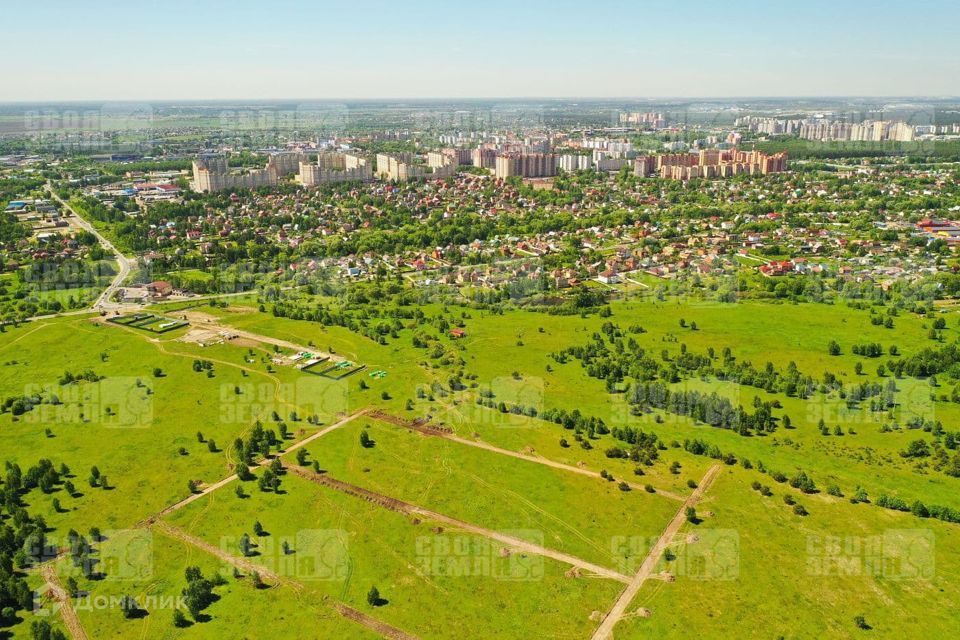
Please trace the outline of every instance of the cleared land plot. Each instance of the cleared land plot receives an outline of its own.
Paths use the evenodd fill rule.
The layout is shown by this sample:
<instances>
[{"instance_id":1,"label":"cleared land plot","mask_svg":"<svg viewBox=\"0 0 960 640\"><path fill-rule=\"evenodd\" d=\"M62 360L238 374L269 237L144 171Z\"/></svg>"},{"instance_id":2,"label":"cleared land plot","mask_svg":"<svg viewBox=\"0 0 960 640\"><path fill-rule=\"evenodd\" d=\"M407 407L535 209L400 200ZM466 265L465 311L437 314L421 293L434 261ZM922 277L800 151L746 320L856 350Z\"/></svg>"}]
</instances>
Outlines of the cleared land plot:
<instances>
[{"instance_id":1,"label":"cleared land plot","mask_svg":"<svg viewBox=\"0 0 960 640\"><path fill-rule=\"evenodd\" d=\"M590 478L433 437L422 435L362 418L310 445L312 455L332 477L490 529L513 530L516 536L615 570L632 560L632 552L624 552L618 542L622 536L655 538L675 513L677 501L641 491L621 491L615 482ZM359 445L359 433L365 423L371 425L368 431L376 445L368 449Z\"/></svg>"},{"instance_id":2,"label":"cleared land plot","mask_svg":"<svg viewBox=\"0 0 960 640\"><path fill-rule=\"evenodd\" d=\"M662 562L658 570L671 572L676 582L649 581L627 611L635 614L616 626L616 639L639 638L740 637L744 629L762 629L766 637L813 638L853 638L864 634L874 638L950 637L960 625L960 619L953 604L960 596L955 577L960 567L960 538L956 525L945 524L821 494L811 496L771 482L766 475L726 467L698 508L699 514L714 513L698 525L685 524L672 549L673 560ZM787 493L810 512L801 518L782 500ZM765 498L749 486L756 479L771 486L774 495ZM862 614L873 629L866 633L855 628L854 617ZM649 617L636 614L639 609L648 609Z\"/></svg>"},{"instance_id":3,"label":"cleared land plot","mask_svg":"<svg viewBox=\"0 0 960 640\"><path fill-rule=\"evenodd\" d=\"M108 541L94 545L107 568L103 580L84 580L66 559L57 566L62 580L74 575L84 595L74 602L80 621L90 638L156 638L166 640L197 638L208 640L232 637L271 639L278 637L277 629L296 630L297 637L324 640L330 638L371 639L379 636L346 619L320 599L305 597L289 586L280 585L262 589L254 588L248 575L239 579L217 558L155 530L142 529L116 532ZM214 589L218 599L202 612L210 619L181 629L173 626L173 607L186 584L184 573L187 566L197 566L207 578L221 571L227 583ZM137 618L126 620L115 603L122 595L129 595L138 601L142 611ZM188 620L191 615L183 608Z\"/></svg>"},{"instance_id":4,"label":"cleared land plot","mask_svg":"<svg viewBox=\"0 0 960 640\"><path fill-rule=\"evenodd\" d=\"M427 519L415 525L412 518L287 473L281 495L259 492L251 482L245 485L251 496L241 499L230 493L211 495L168 517L169 522L234 554L239 554L239 538L246 531L257 545L250 560L304 585L306 598L328 596L419 637L524 638L532 635L542 637L585 637L591 630L590 614L614 598L621 585L610 580L566 576L569 566L538 557L503 553L502 546L481 537L451 530L439 530ZM374 584L389 603L380 607L369 607L365 595ZM257 538L251 529L258 520L269 535ZM291 546L291 554L282 553L284 540Z\"/></svg>"},{"instance_id":5,"label":"cleared land plot","mask_svg":"<svg viewBox=\"0 0 960 640\"><path fill-rule=\"evenodd\" d=\"M35 323L0 334L0 398L40 394L48 400L55 395L61 404L41 404L21 415L0 414L0 447L6 459L28 468L42 458L69 465L79 496L70 498L61 488L48 496L38 493L29 495L30 511L44 516L59 536L71 527L83 531L93 525L108 528L127 527L188 495L187 480L196 480L201 488L231 474L233 439L246 434L256 419L269 423L274 410L287 422L292 443L333 422L347 407L343 388L336 383L281 367L271 374L263 362L244 363L247 351L229 344L205 349L177 342L152 340L145 334L82 319L59 319ZM102 381L58 384L65 371L80 373L88 369L103 377ZM109 490L88 485L92 465L108 478ZM213 376L192 369L197 358L213 362ZM63 509L54 512L51 499L59 498ZM308 424L306 416L319 417L319 424ZM290 420L292 410L300 413L297 421ZM162 376L154 377L153 368L160 368ZM216 442L216 450L211 452L209 440ZM198 442L197 433L203 433L204 442Z\"/></svg>"},{"instance_id":6,"label":"cleared land plot","mask_svg":"<svg viewBox=\"0 0 960 640\"><path fill-rule=\"evenodd\" d=\"M189 325L186 321L148 314L139 313L129 316L109 317L108 321L113 323L144 330L159 334L165 333Z\"/></svg>"}]
</instances>

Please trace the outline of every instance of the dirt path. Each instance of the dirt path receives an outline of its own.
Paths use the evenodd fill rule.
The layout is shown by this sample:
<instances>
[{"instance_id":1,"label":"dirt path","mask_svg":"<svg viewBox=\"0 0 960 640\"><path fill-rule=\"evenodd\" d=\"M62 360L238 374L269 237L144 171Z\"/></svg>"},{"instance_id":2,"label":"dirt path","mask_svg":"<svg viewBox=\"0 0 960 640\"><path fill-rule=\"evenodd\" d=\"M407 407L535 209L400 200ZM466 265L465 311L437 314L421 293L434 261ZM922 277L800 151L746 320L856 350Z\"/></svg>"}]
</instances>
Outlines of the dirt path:
<instances>
[{"instance_id":1,"label":"dirt path","mask_svg":"<svg viewBox=\"0 0 960 640\"><path fill-rule=\"evenodd\" d=\"M511 536L475 525L387 496L333 478L325 474L318 474L307 468L292 466L286 466L287 471L311 481L366 500L382 507L408 515L414 515L476 535L494 540L516 551L546 557L587 571L597 576L625 583L630 583L630 578L620 573L567 554Z\"/></svg>"},{"instance_id":2,"label":"dirt path","mask_svg":"<svg viewBox=\"0 0 960 640\"><path fill-rule=\"evenodd\" d=\"M59 603L59 610L65 626L74 640L88 640L88 637L80 622L72 605L71 597L62 585L55 568L51 563L42 567L40 573L47 585L50 596Z\"/></svg>"},{"instance_id":3,"label":"dirt path","mask_svg":"<svg viewBox=\"0 0 960 640\"><path fill-rule=\"evenodd\" d=\"M224 332L264 344L268 344L292 350L298 352L307 352L330 358L334 362L344 361L344 357L339 355L326 353L315 348L297 344L289 341L251 332L228 325L224 325L212 320L208 314L194 311L187 311L182 313L195 327L214 332Z\"/></svg>"},{"instance_id":4,"label":"dirt path","mask_svg":"<svg viewBox=\"0 0 960 640\"><path fill-rule=\"evenodd\" d=\"M645 582L650 576L656 564L683 524L686 519L685 509L689 507L695 506L721 470L721 465L715 465L708 470L696 489L687 499L651 549L637 573L626 587L593 635L591 640L607 640L612 637L612 633L615 625L624 615L627 609Z\"/></svg>"},{"instance_id":5,"label":"dirt path","mask_svg":"<svg viewBox=\"0 0 960 640\"><path fill-rule=\"evenodd\" d=\"M433 426L426 423L413 422L377 411L371 414L370 417L431 436L443 438L457 443L482 449L503 455L594 478L602 478L601 473L575 466L562 463L546 458L526 454L498 447L482 441L467 439L453 434L448 428ZM687 499L672 492L660 489L655 489L658 495L682 502ZM627 481L631 489L643 491L646 486Z\"/></svg>"},{"instance_id":6,"label":"dirt path","mask_svg":"<svg viewBox=\"0 0 960 640\"><path fill-rule=\"evenodd\" d=\"M203 540L165 522L160 521L153 526L165 535L182 541L192 546L248 573L256 572L262 577L276 584L281 584L290 587L300 595L307 587L298 581L283 577L251 560L235 556ZM329 606L341 616L365 627L391 640L418 640L412 635L339 602L334 602Z\"/></svg>"},{"instance_id":7,"label":"dirt path","mask_svg":"<svg viewBox=\"0 0 960 640\"><path fill-rule=\"evenodd\" d=\"M201 490L174 504L167 507L158 513L137 524L141 525L147 525L155 523L161 518L194 502L236 480L238 476L234 474L206 487ZM280 456L286 455L309 444L315 440L349 423L359 417L367 413L370 409L363 409L344 418L289 446ZM272 459L266 458L257 463L256 467L265 467L271 463Z\"/></svg>"},{"instance_id":8,"label":"dirt path","mask_svg":"<svg viewBox=\"0 0 960 640\"><path fill-rule=\"evenodd\" d=\"M245 558L234 556L219 548L164 521L157 521L152 527L169 537L180 540L248 573L256 572L263 578L278 584L284 584L292 587L298 592L304 589L302 585L279 575L265 567Z\"/></svg>"},{"instance_id":9,"label":"dirt path","mask_svg":"<svg viewBox=\"0 0 960 640\"><path fill-rule=\"evenodd\" d=\"M393 640L417 640L416 636L414 636L365 614L342 603L337 603L332 606L341 616L362 625L386 638Z\"/></svg>"}]
</instances>

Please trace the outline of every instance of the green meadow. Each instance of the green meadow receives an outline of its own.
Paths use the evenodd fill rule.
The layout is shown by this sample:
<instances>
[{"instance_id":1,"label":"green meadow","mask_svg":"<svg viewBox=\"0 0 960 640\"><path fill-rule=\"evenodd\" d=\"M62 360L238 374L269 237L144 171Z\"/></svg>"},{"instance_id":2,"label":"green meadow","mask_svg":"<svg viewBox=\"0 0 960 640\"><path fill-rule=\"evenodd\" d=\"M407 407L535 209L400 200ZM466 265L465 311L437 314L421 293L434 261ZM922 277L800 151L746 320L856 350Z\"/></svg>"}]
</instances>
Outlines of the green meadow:
<instances>
[{"instance_id":1,"label":"green meadow","mask_svg":"<svg viewBox=\"0 0 960 640\"><path fill-rule=\"evenodd\" d=\"M0 415L0 445L7 459L26 469L43 457L69 466L78 497L69 497L61 488L49 496L31 495L31 507L55 527L126 527L189 495L187 480L210 484L232 473L232 440L245 434L257 419L269 421L274 410L286 420L290 412L299 410L299 421L288 423L292 437L307 435L317 429L302 416L317 415L322 426L347 409L343 389L335 383L301 374L288 367L276 367L270 373L258 354L229 344L205 348L174 340L182 330L156 338L149 332L92 322L85 317L35 322L6 332L0 345L0 398L40 394L48 401L18 416L10 412ZM60 384L66 371L79 375L88 369L103 379ZM108 479L107 488L89 486L88 479L93 465ZM212 375L192 370L196 358L213 362ZM61 511L53 510L52 498L60 499Z\"/></svg>"},{"instance_id":2,"label":"green meadow","mask_svg":"<svg viewBox=\"0 0 960 640\"><path fill-rule=\"evenodd\" d=\"M80 581L93 596L176 596L185 586L184 567L196 564L206 575L224 569L221 560L144 522L185 497L234 473L234 442L259 422L267 429L288 431L285 448L356 411L378 408L405 420L424 419L476 445L423 434L363 415L309 443L307 457L331 477L477 526L506 533L629 575L636 571L655 540L711 465L724 470L697 507L700 523L686 522L655 571L616 628L616 638L740 636L745 624L771 638L944 637L959 624L949 605L960 596L950 579L960 565L960 526L874 505L881 495L960 509L959 482L927 459L900 455L919 439L940 452L943 438L929 431L935 420L950 432L960 423L960 406L949 399L957 381L949 370L932 380L877 372L878 365L952 343L960 336L957 311L923 316L901 310L887 329L866 310L837 305L637 299L612 303L609 315L564 316L512 309L500 313L448 304L422 305L423 319L405 319L382 344L346 328L273 316L253 294L213 307L200 300L159 305L152 310L173 319L190 309L237 329L340 356L367 368L342 378L299 370L285 359L294 351L243 336L232 339L200 338L203 322L161 333L76 315L6 327L0 334L0 449L25 470L43 458L69 466L74 496L62 484L24 494L24 506L47 521L49 540L61 544L68 531L100 527L108 536L95 553L112 558L144 531L152 536L151 574ZM259 590L227 569L205 620L177 629L169 609L126 620L116 609L81 609L79 618L90 638L376 637L330 608L339 601L418 637L525 637L589 637L623 586L614 580L568 574L569 565L507 550L485 538L400 514L287 473L279 493L262 492L255 483L231 483L164 517L165 521L235 556L243 533L255 538L253 560L296 581ZM841 390L816 391L807 399L707 376L687 375L667 382L671 390L715 393L747 409L771 402L776 431L743 435L662 410L634 411L627 401L632 378L610 387L571 356L559 362L557 352L589 344L608 322L624 330L656 362L729 349L734 361L784 372L791 365L819 382L829 371L845 390L855 383L895 384L895 407L879 411L847 402ZM634 427L659 436L658 458L650 464L605 455L621 443L608 432L582 438L541 416L553 410L578 411L611 427ZM818 492L806 495L772 478L774 471L791 476L802 470L812 476ZM718 447L731 464L686 451L682 444L695 439ZM28 639L30 613L0 633ZM879 343L884 354L874 358L853 354L854 345ZM549 466L550 461L613 477L611 481ZM334 573L317 575L315 567L332 552ZM371 607L366 592L375 584L387 603ZM929 334L937 317L947 322L934 341ZM66 558L56 565L64 579L73 570ZM849 502L861 486L871 503ZM302 296L309 303L336 304L331 298ZM755 482L771 487L767 498L750 487ZM863 549L880 541L879 561ZM108 483L89 481L94 465ZM862 616L871 631L857 630L854 617ZM785 495L809 512L797 516ZM32 586L41 585L35 568L27 569ZM258 520L270 535L253 535Z\"/></svg>"},{"instance_id":3,"label":"green meadow","mask_svg":"<svg viewBox=\"0 0 960 640\"><path fill-rule=\"evenodd\" d=\"M419 521L289 474L284 478L282 494L262 493L251 486L248 497L241 499L232 494L205 498L169 516L169 522L235 556L240 556L239 539L246 532L255 543L250 560L306 587L299 600L321 602L332 599L361 610L420 638L445 638L453 634L465 638L513 638L536 637L553 637L552 630L563 629L572 637L585 637L591 630L590 612L604 607L620 591L620 583L598 578L566 576L569 566L543 558L503 552L501 544L451 529L440 529L428 520ZM372 608L366 600L367 592L374 584L388 603ZM255 522L262 524L265 535L257 537L252 530ZM282 551L284 541L291 547L287 554Z\"/></svg>"},{"instance_id":4,"label":"green meadow","mask_svg":"<svg viewBox=\"0 0 960 640\"><path fill-rule=\"evenodd\" d=\"M670 548L670 559L662 561L656 570L669 572L676 581L649 580L645 584L616 630L616 638L682 638L710 636L741 637L744 629L762 630L762 637L809 638L916 638L951 637L960 623L954 604L960 594L955 578L960 564L960 536L955 525L929 520L919 521L911 515L873 508L826 495L808 496L783 485L773 485L773 495L766 498L749 486L757 474L729 468L718 478L697 512L711 514L695 525L686 523ZM796 516L783 499L788 494L809 511L808 516ZM870 630L857 629L853 618L863 616Z\"/></svg>"},{"instance_id":5,"label":"green meadow","mask_svg":"<svg viewBox=\"0 0 960 640\"><path fill-rule=\"evenodd\" d=\"M321 599L306 596L283 584L257 589L247 574L237 578L220 560L184 542L154 530L145 529L122 532L95 547L106 565L123 567L115 573L106 572L104 579L85 580L67 559L58 566L62 582L74 575L83 594L76 601L77 615L90 638L157 638L167 640L197 638L208 640L226 637L277 638L277 628L296 630L297 637L319 640L332 637L362 640L379 637L374 633L342 617ZM178 599L186 585L185 568L195 566L208 578L221 573L226 582L214 589L216 600L203 610L204 620L179 629L172 623L174 609L178 608L190 618L182 601ZM134 619L125 619L116 603L125 595L137 600L140 611Z\"/></svg>"},{"instance_id":6,"label":"green meadow","mask_svg":"<svg viewBox=\"0 0 960 640\"><path fill-rule=\"evenodd\" d=\"M612 541L619 536L657 536L681 506L676 501L641 491L621 491L614 482L547 467L361 418L310 446L311 454L332 477L489 529L516 531L517 536L613 569L633 560L618 553ZM360 428L365 428L376 445L366 448L359 444Z\"/></svg>"}]
</instances>

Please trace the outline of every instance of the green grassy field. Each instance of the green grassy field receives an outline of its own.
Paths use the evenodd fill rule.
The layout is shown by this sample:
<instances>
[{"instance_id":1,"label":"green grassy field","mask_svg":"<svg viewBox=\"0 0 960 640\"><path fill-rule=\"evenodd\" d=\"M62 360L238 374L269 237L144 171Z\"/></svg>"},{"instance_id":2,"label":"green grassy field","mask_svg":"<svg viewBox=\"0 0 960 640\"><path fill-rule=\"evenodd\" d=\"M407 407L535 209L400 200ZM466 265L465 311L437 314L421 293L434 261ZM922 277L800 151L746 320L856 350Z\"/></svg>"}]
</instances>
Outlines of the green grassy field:
<instances>
[{"instance_id":1,"label":"green grassy field","mask_svg":"<svg viewBox=\"0 0 960 640\"><path fill-rule=\"evenodd\" d=\"M621 492L614 482L593 479L412 432L361 418L348 427L329 434L309 450L332 477L494 530L517 530L520 537L613 569L633 560L614 554L610 539L623 535L656 536L680 507L678 502L640 491ZM366 427L376 445L366 449L359 444L360 427Z\"/></svg>"},{"instance_id":2,"label":"green grassy field","mask_svg":"<svg viewBox=\"0 0 960 640\"><path fill-rule=\"evenodd\" d=\"M187 479L209 484L231 473L232 440L245 434L256 420L268 421L274 409L286 418L290 410L299 410L301 415L317 414L325 424L346 407L338 384L318 378L300 380L293 369L277 367L273 373L244 349L229 344L206 348L175 341L176 331L154 340L151 333L79 319L43 321L7 331L0 349L0 396L10 397L42 393L45 397L58 396L61 405L41 404L22 415L0 414L0 443L6 459L28 468L42 457L70 466L80 496L72 499L58 490L63 509L56 513L49 502L30 505L56 526L125 527L188 495ZM64 371L79 373L87 369L104 378L100 381L59 384ZM108 478L109 490L87 486L90 467L95 466ZM212 378L191 369L194 359L214 361ZM306 435L317 427L302 421L289 424L294 437ZM210 452L209 440L216 442L217 452ZM160 368L162 377L154 377L153 368ZM202 433L206 442L198 442L197 433Z\"/></svg>"},{"instance_id":3,"label":"green grassy field","mask_svg":"<svg viewBox=\"0 0 960 640\"><path fill-rule=\"evenodd\" d=\"M93 595L175 595L183 588L186 563L214 572L220 560L144 522L189 495L188 480L201 490L234 473L234 442L260 421L267 430L287 426L286 447L355 411L379 408L404 420L427 419L475 446L360 416L305 447L329 476L482 527L502 532L631 575L707 470L720 461L684 451L683 442L696 438L735 456L697 507L703 521L685 525L656 569L670 572L677 581L649 579L616 629L616 638L738 635L746 627L763 637L943 637L959 624L949 605L959 596L952 577L960 561L960 526L872 505L881 494L960 509L960 481L934 467L933 458L909 459L900 454L919 438L940 449L942 437L905 426L914 418L940 421L948 432L960 421L960 406L948 399L957 380L945 372L934 388L927 379L896 378L896 407L882 411L847 404L839 391L815 392L807 399L707 376L680 376L670 389L717 394L749 409L766 401L781 424L773 433L742 435L659 409L634 414L627 402L629 379L610 389L572 356L561 364L551 354L590 343L607 323L645 328L629 335L655 360L729 349L737 362L784 372L790 365L819 381L828 370L844 385L892 380L875 372L895 344L901 357L952 343L959 337L957 311L946 312L939 342L929 338L934 319L901 311L891 329L872 323L869 311L836 305L636 300L612 303L610 315L562 316L514 310L498 313L436 304L422 305L422 320L406 320L382 344L343 327L275 317L253 295L232 298L226 307L180 302L154 308L172 319L189 306L218 323L347 359L366 369L340 380L299 370L283 359L294 351L246 336L221 341L200 337L205 319L163 333L76 316L6 327L0 338L0 450L25 470L43 457L69 466L77 494L69 497L62 485L25 494L26 509L45 518L53 542L94 526L110 532L103 548L122 547L126 529L153 532L152 576L83 582ZM165 521L232 554L258 519L271 534L253 561L276 567L280 541L292 541L295 560L319 557L322 540L297 535L304 531L331 531L348 571L325 581L301 574L303 587L287 585L257 591L229 571L205 622L176 630L169 610L126 621L116 609L79 612L89 637L276 637L370 637L368 630L333 613L330 602L342 602L419 637L486 637L589 637L623 586L615 580L566 576L568 564L503 552L497 543L406 516L287 474L280 494L262 492L252 483L228 483L165 517ZM603 419L608 427L634 426L659 437L658 459L649 465L605 455L619 440L599 432L580 447L570 430L544 419L479 405L485 399L544 412L561 409ZM851 567L860 551L847 549L843 575L831 574L822 546L829 536L855 544L876 540L888 543L896 575L877 575ZM452 574L436 565L449 561L451 538L483 559L485 569ZM924 572L904 577L903 535L918 535ZM772 479L772 471L792 476L801 469L813 476L819 492L808 495ZM885 349L879 359L854 355L853 345L877 342ZM1 633L16 638L29 637L30 614ZM536 580L500 579L532 565L543 569ZM614 476L614 482L547 465L547 461ZM375 583L390 604L371 608L365 594ZM665 495L617 488L619 480L651 485ZM92 465L108 478L108 488L88 484ZM872 504L849 503L858 485L868 492ZM459 340L437 326L441 320L466 332ZM795 515L785 493L808 509L809 516ZM21 413L24 401L37 393L44 401ZM861 614L872 631L857 631L853 618ZM750 484L770 485L773 495L764 498ZM521 458L481 448L483 444L508 450ZM827 353L831 339L840 344L841 355ZM35 568L28 570L32 586L40 586ZM364 429L376 445L359 444ZM302 295L312 304L336 301ZM735 541L735 567L726 554ZM827 494L835 484L844 497ZM249 498L234 495L242 484Z\"/></svg>"},{"instance_id":4,"label":"green grassy field","mask_svg":"<svg viewBox=\"0 0 960 640\"><path fill-rule=\"evenodd\" d=\"M564 577L570 567L536 557L503 556L500 544L450 529L437 534L436 524L426 520L415 525L410 518L288 474L282 495L259 492L251 486L250 497L241 500L232 494L199 501L170 517L170 522L232 554L239 555L238 538L245 532L253 536L252 525L258 520L269 535L255 538L259 546L252 560L307 587L300 601L336 599L422 638L465 637L529 638L531 628L543 630L534 636L551 637L550 629L564 629L574 638L590 633L590 613L614 597L621 585L610 580ZM373 584L390 603L380 607L370 607L365 596ZM279 546L289 540L293 553L285 556ZM302 570L310 563L315 569Z\"/></svg>"},{"instance_id":5,"label":"green grassy field","mask_svg":"<svg viewBox=\"0 0 960 640\"><path fill-rule=\"evenodd\" d=\"M952 604L960 594L955 578L960 557L960 537L954 525L918 520L910 515L881 510L824 495L805 496L792 489L775 486L772 497L764 497L749 487L750 475L740 470L726 469L697 511L714 513L697 525L686 524L672 547L673 560L662 562L658 569L671 572L676 582L648 581L630 607L631 614L647 608L650 617L633 615L618 625L616 638L740 637L746 629L758 630L762 637L815 638L914 638L947 637L954 633L959 621ZM798 517L782 499L788 493L809 510L810 516ZM866 632L855 627L854 617L861 614L872 629Z\"/></svg>"},{"instance_id":6,"label":"green grassy field","mask_svg":"<svg viewBox=\"0 0 960 640\"><path fill-rule=\"evenodd\" d=\"M77 609L81 621L90 638L157 638L168 639L195 638L210 639L227 637L274 638L278 627L298 630L298 636L318 640L331 637L364 639L378 637L375 633L343 618L318 598L305 597L288 586L281 585L256 590L248 576L238 579L216 558L182 541L152 530L122 531L101 546L100 556L125 562L129 570L107 575L103 580L77 580L84 595L78 600ZM178 607L186 613L184 605L176 600L187 583L183 573L188 566L197 566L207 578L221 572L227 583L214 589L218 599L203 611L208 620L179 629L173 623L173 610ZM126 620L114 602L125 594L137 599L145 616L135 619ZM58 566L62 579L77 573L68 560Z\"/></svg>"}]
</instances>

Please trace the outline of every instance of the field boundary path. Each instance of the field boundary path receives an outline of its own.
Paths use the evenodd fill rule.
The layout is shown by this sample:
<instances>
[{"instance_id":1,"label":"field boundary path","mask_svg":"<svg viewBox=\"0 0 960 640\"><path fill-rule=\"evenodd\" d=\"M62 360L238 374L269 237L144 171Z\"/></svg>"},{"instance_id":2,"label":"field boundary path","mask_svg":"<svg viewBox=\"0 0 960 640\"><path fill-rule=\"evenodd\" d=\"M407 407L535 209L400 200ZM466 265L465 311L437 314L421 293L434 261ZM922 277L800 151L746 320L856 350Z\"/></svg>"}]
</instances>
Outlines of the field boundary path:
<instances>
[{"instance_id":1,"label":"field boundary path","mask_svg":"<svg viewBox=\"0 0 960 640\"><path fill-rule=\"evenodd\" d=\"M631 582L629 577L613 570L552 549L432 511L422 507L371 491L331 477L325 474L318 474L303 467L285 466L287 470L295 475L346 494L361 498L387 509L407 515L415 515L483 537L497 541L518 551L549 558L593 573L597 576L625 583Z\"/></svg>"},{"instance_id":2,"label":"field boundary path","mask_svg":"<svg viewBox=\"0 0 960 640\"><path fill-rule=\"evenodd\" d=\"M154 522L153 527L165 535L181 541L199 549L229 564L249 573L256 573L262 577L271 580L278 584L285 584L294 588L298 592L302 590L302 585L293 581L284 578L267 568L244 558L234 556L226 551L191 534L165 521Z\"/></svg>"},{"instance_id":3,"label":"field boundary path","mask_svg":"<svg viewBox=\"0 0 960 640\"><path fill-rule=\"evenodd\" d=\"M696 489L687 499L651 549L637 573L622 592L593 635L591 640L607 640L613 637L613 629L617 622L621 619L641 588L652 572L654 567L685 521L687 508L695 506L712 483L721 470L721 465L714 465L706 473Z\"/></svg>"},{"instance_id":4,"label":"field boundary path","mask_svg":"<svg viewBox=\"0 0 960 640\"><path fill-rule=\"evenodd\" d=\"M142 525L149 525L154 523L164 516L176 511L238 479L238 475L234 473L171 505L137 524ZM276 457L280 457L308 445L315 440L339 428L368 413L370 409L366 408L355 412L303 439L287 447ZM274 458L265 458L254 466L259 467L265 467L272 463Z\"/></svg>"},{"instance_id":5,"label":"field boundary path","mask_svg":"<svg viewBox=\"0 0 960 640\"><path fill-rule=\"evenodd\" d=\"M283 577L276 573L257 563L231 554L166 522L158 521L153 526L163 534L181 541L236 567L249 573L255 573L276 583L291 587L300 595L306 587L301 582ZM417 637L361 612L340 602L334 602L329 605L339 615L369 629L390 640L418 640Z\"/></svg>"},{"instance_id":6,"label":"field boundary path","mask_svg":"<svg viewBox=\"0 0 960 640\"><path fill-rule=\"evenodd\" d=\"M559 462L547 458L525 454L496 446L482 441L468 439L456 435L447 427L435 426L419 420L408 420L376 410L370 413L368 417L414 431L429 436L441 438L464 445L474 447L518 459L594 478L604 477L598 472ZM666 490L656 489L656 494L679 502L686 501L684 497ZM643 491L646 486L624 480L631 489Z\"/></svg>"},{"instance_id":7,"label":"field boundary path","mask_svg":"<svg viewBox=\"0 0 960 640\"><path fill-rule=\"evenodd\" d=\"M59 610L65 626L74 640L89 640L72 605L71 596L62 585L54 565L49 564L42 567L40 573L44 580L51 597L59 603Z\"/></svg>"},{"instance_id":8,"label":"field boundary path","mask_svg":"<svg viewBox=\"0 0 960 640\"><path fill-rule=\"evenodd\" d=\"M417 637L392 626L357 610L347 605L338 602L332 605L335 610L343 617L359 624L391 640L417 640Z\"/></svg>"}]
</instances>

